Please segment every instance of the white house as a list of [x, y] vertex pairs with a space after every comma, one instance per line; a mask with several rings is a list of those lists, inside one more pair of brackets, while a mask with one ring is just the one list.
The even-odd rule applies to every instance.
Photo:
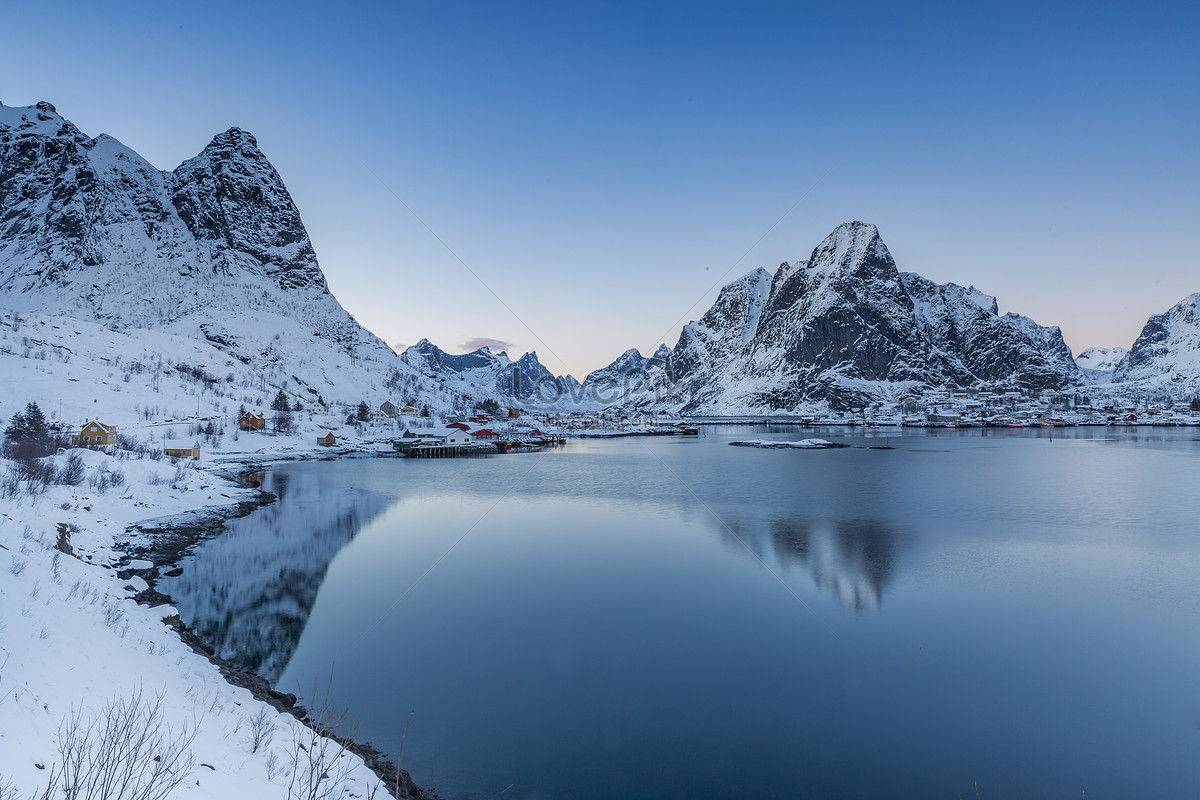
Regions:
[[457, 428], [446, 428], [443, 443], [448, 446], [458, 446], [471, 444], [475, 441], [468, 432]]

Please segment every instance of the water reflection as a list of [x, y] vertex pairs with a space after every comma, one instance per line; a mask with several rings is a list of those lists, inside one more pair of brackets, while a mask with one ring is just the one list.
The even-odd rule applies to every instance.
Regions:
[[182, 576], [162, 579], [159, 587], [173, 598], [182, 618], [216, 648], [217, 654], [275, 683], [288, 663], [304, 629], [329, 565], [341, 549], [392, 503], [389, 497], [351, 487], [331, 486], [313, 471], [275, 471], [266, 479], [266, 487], [277, 494], [280, 500], [248, 517], [231, 521], [222, 535], [204, 543], [184, 563]]
[[828, 593], [839, 603], [855, 610], [876, 609], [880, 607], [885, 586], [890, 582], [897, 563], [898, 537], [895, 530], [879, 520], [840, 519], [829, 522], [818, 522], [804, 519], [786, 518], [770, 520], [769, 528], [776, 558], [785, 568], [806, 570], [817, 587]]

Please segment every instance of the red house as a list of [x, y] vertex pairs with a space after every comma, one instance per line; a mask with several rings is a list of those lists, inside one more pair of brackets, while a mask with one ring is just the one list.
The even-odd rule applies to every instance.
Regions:
[[471, 427], [467, 424], [462, 422], [451, 422], [444, 427], [449, 428], [455, 428], [464, 431], [469, 431]]
[[500, 438], [500, 435], [496, 432], [487, 428], [470, 432], [471, 436], [478, 440], [495, 440]]

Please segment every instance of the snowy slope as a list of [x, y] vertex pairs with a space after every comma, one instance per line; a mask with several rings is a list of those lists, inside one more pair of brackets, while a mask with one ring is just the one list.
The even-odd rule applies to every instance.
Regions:
[[[306, 783], [304, 772], [309, 754], [318, 755], [325, 749], [293, 717], [254, 699], [248, 690], [228, 684], [215, 665], [189, 647], [162, 621], [175, 613], [174, 607], [139, 605], [132, 597], [147, 586], [140, 576], [119, 577], [121, 558], [112, 546], [128, 526], [143, 518], [176, 514], [207, 505], [228, 505], [248, 498], [248, 493], [207, 472], [165, 460], [116, 458], [103, 452], [75, 450], [52, 456], [49, 465], [60, 470], [72, 456], [82, 461], [82, 475], [77, 485], [51, 485], [42, 491], [6, 493], [0, 512], [0, 678], [0, 793], [5, 797], [41, 797], [62, 764], [69, 731], [81, 732], [115, 702], [130, 704], [140, 698], [135, 734], [187, 735], [178, 748], [145, 751], [135, 766], [171, 768], [171, 752], [178, 752], [181, 783], [166, 797], [222, 800], [233, 797], [290, 798]], [[334, 747], [321, 762], [334, 796], [384, 796], [380, 783], [359, 758]], [[117, 736], [115, 753], [130, 755], [129, 736]], [[68, 533], [64, 549], [57, 547], [61, 530]], [[0, 472], [8, 474], [10, 465], [0, 459]]]
[[1111, 384], [1113, 380], [1113, 372], [1129, 351], [1122, 347], [1109, 348], [1099, 347], [1091, 347], [1084, 350], [1076, 357], [1075, 361], [1086, 381], [1095, 384]]
[[305, 403], [330, 408], [337, 402], [378, 404], [385, 399], [446, 410], [472, 406], [475, 388], [463, 382], [453, 392], [411, 368], [378, 338], [361, 328], [329, 292], [301, 218], [282, 181], [249, 134], [236, 128], [217, 135], [201, 153], [170, 172], [160, 171], [110, 136], [87, 137], [46, 102], [27, 108], [0, 107], [0, 306], [15, 319], [34, 313], [81, 323], [59, 325], [60, 353], [93, 348], [89, 340], [72, 341], [66, 330], [97, 324], [125, 338], [117, 354], [127, 361], [190, 348], [183, 343], [163, 349], [161, 333], [203, 344], [187, 363], [219, 378], [246, 366], [262, 389], [281, 387]]

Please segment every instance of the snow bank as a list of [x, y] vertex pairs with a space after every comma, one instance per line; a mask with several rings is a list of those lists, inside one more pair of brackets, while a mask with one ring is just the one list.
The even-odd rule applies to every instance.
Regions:
[[[85, 468], [76, 485], [51, 485], [42, 493], [10, 493], [0, 504], [0, 795], [39, 796], [64, 760], [59, 748], [107, 710], [136, 707], [139, 730], [179, 741], [179, 781], [168, 797], [211, 798], [287, 798], [296, 753], [304, 757], [299, 765], [308, 770], [310, 754], [328, 760], [321, 769], [341, 784], [330, 796], [385, 796], [378, 780], [360, 758], [329, 744], [313, 746], [311, 731], [292, 717], [254, 699], [248, 690], [227, 684], [214, 664], [191, 650], [162, 620], [176, 613], [171, 606], [139, 606], [132, 597], [148, 584], [128, 572], [113, 544], [131, 523], [205, 506], [229, 504], [253, 496], [205, 470], [161, 460], [120, 460], [99, 451], [69, 450], [48, 459], [58, 469], [76, 453]], [[0, 459], [0, 474], [9, 475], [13, 464]], [[299, 736], [308, 749], [295, 746]]]

